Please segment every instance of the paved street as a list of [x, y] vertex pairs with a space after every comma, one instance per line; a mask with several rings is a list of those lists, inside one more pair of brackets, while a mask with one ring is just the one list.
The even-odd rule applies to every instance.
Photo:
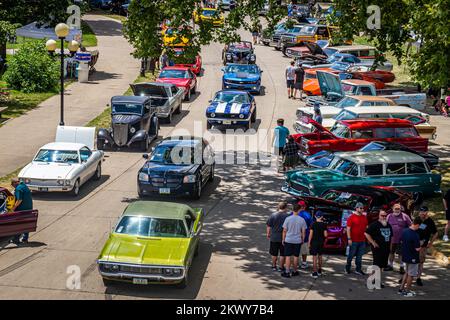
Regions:
[[[370, 292], [365, 286], [365, 278], [354, 275], [345, 276], [343, 272], [345, 256], [339, 255], [325, 255], [325, 277], [315, 280], [310, 277], [310, 270], [302, 271], [300, 277], [285, 279], [271, 271], [265, 228], [266, 218], [281, 199], [288, 199], [279, 190], [284, 177], [261, 164], [218, 165], [215, 181], [208, 186], [200, 201], [191, 201], [184, 198], [173, 200], [204, 208], [207, 214], [199, 254], [191, 269], [189, 287], [183, 290], [160, 286], [136, 286], [121, 284], [105, 289], [97, 270], [95, 261], [111, 229], [127, 204], [137, 199], [136, 184], [137, 171], [143, 163], [141, 152], [122, 151], [108, 152], [103, 167], [103, 178], [98, 182], [91, 182], [84, 186], [78, 198], [57, 194], [35, 195], [35, 206], [40, 212], [38, 231], [31, 235], [29, 246], [17, 247], [11, 245], [0, 252], [0, 299], [138, 299], [144, 298], [171, 299], [398, 299], [396, 279], [400, 276], [391, 272], [386, 282], [387, 288]], [[258, 46], [256, 50], [257, 62], [264, 71], [263, 76], [264, 94], [256, 97], [258, 112], [257, 128], [260, 133], [275, 127], [277, 118], [284, 117], [291, 129], [299, 102], [287, 99], [283, 70], [289, 61], [271, 48]], [[222, 45], [214, 44], [203, 49], [204, 75], [199, 78], [198, 95], [189, 103], [184, 103], [181, 115], [176, 116], [173, 125], [162, 125], [161, 135], [165, 136], [175, 133], [177, 129], [187, 129], [192, 133], [197, 121], [202, 121], [202, 129], [206, 128], [204, 121], [205, 108], [215, 92], [221, 89], [220, 60]], [[34, 139], [28, 154], [17, 160], [14, 169], [4, 164], [9, 155], [1, 152], [16, 154], [15, 149], [1, 148], [0, 155], [0, 174], [12, 171], [19, 165], [26, 163], [38, 147], [52, 138], [59, 113], [47, 110], [59, 105], [55, 97], [47, 106], [31, 112], [38, 119], [46, 119], [44, 124], [38, 121], [28, 122], [32, 117], [25, 116], [12, 121], [0, 129], [0, 135], [9, 134], [9, 139], [15, 135], [11, 125], [26, 126], [33, 125], [40, 140]], [[138, 65], [127, 55], [130, 49], [117, 30], [115, 37], [117, 44], [111, 44], [114, 48], [109, 54], [106, 47], [102, 50], [98, 70], [114, 69], [115, 76], [105, 70], [104, 81], [112, 81], [107, 87], [108, 95], [121, 94], [138, 71]], [[427, 261], [423, 288], [418, 289], [416, 299], [446, 299], [450, 297], [446, 285], [450, 279], [448, 269], [440, 267], [431, 258]], [[252, 135], [239, 136], [234, 147], [222, 146], [223, 133], [212, 133], [210, 139], [215, 149], [237, 159], [240, 151], [248, 150], [249, 143], [256, 150], [265, 152], [269, 150], [270, 136], [261, 134], [256, 144], [242, 141]], [[107, 102], [95, 85], [85, 85], [93, 99], [93, 105], [79, 105], [80, 110], [67, 118], [67, 125], [82, 125], [99, 113]], [[82, 275], [81, 289], [77, 290], [66, 289], [67, 268], [74, 265], [80, 267]], [[366, 254], [365, 265], [369, 266], [370, 256]], [[77, 104], [75, 96], [70, 103], [73, 107]], [[92, 24], [100, 26], [103, 22], [99, 21]], [[103, 43], [100, 34], [99, 47]]]

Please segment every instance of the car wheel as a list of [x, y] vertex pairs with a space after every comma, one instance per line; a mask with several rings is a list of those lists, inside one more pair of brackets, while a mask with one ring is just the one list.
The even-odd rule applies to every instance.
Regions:
[[168, 124], [170, 124], [172, 121], [172, 113], [170, 113], [168, 117], [164, 118], [164, 122]]
[[200, 241], [198, 241], [194, 254], [194, 257], [197, 257], [199, 253], [199, 251]]
[[80, 187], [80, 180], [78, 180], [80, 179], [76, 180], [73, 188], [71, 192], [72, 196], [76, 196], [75, 197], [79, 195]]
[[191, 195], [192, 198], [196, 200], [200, 199], [201, 198], [202, 188], [202, 177], [200, 176], [199, 175], [197, 184]]
[[97, 150], [104, 150], [105, 148], [105, 140], [103, 139], [97, 139]]
[[251, 120], [254, 124], [255, 123], [257, 118], [256, 108], [255, 111], [252, 113]]
[[262, 42], [264, 46], [268, 46], [269, 44], [269, 42], [266, 42], [264, 41]]
[[111, 286], [114, 282], [113, 281], [108, 279], [102, 278], [103, 283], [105, 287]]
[[97, 166], [94, 176], [94, 180], [97, 181], [99, 181], [101, 179], [102, 173], [101, 165], [100, 162]]
[[191, 91], [192, 94], [196, 94], [197, 89], [197, 85], [195, 85], [192, 89], [192, 93]]
[[188, 101], [191, 99], [191, 90], [187, 90], [187, 94], [185, 95], [185, 99], [183, 100]]
[[141, 200], [142, 199], [145, 197], [144, 195], [138, 187], [138, 196]]
[[214, 180], [215, 174], [215, 165], [213, 165], [211, 169], [211, 171], [208, 181], [212, 182]]

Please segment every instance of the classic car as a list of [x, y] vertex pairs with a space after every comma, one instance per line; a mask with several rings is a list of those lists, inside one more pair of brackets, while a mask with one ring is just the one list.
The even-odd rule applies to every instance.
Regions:
[[186, 35], [190, 32], [185, 32], [183, 31], [187, 28], [191, 28], [188, 26], [183, 26], [178, 29], [178, 30], [170, 27], [166, 27], [161, 30], [161, 34], [164, 46], [169, 47], [184, 47], [190, 45], [190, 38]]
[[22, 169], [18, 175], [19, 179], [25, 183], [31, 191], [40, 192], [69, 192], [74, 196], [78, 196], [81, 186], [91, 179], [100, 180], [102, 175], [102, 163], [104, 156], [104, 152], [99, 150], [94, 150], [95, 131], [95, 127], [80, 127], [58, 126], [55, 142], [47, 144], [40, 148], [31, 162]]
[[355, 56], [351, 54], [345, 53], [335, 53], [322, 62], [317, 60], [311, 61], [312, 62], [305, 61], [301, 64], [305, 68], [320, 68], [329, 67], [333, 64], [339, 62], [343, 62], [348, 64], [348, 66], [358, 66], [371, 68], [375, 68], [375, 70], [392, 71], [393, 65], [389, 62], [385, 62], [379, 65], [374, 65], [375, 60], [371, 60], [365, 59], [362, 60]]
[[418, 93], [411, 90], [407, 91], [400, 91], [396, 88], [390, 89], [376, 90], [375, 85], [369, 81], [355, 79], [341, 80], [339, 76], [334, 74], [322, 71], [318, 71], [316, 72], [322, 96], [314, 96], [308, 97], [306, 105], [308, 107], [312, 107], [316, 105], [334, 105], [348, 95], [368, 95], [389, 98], [397, 105], [410, 107], [419, 110], [424, 110], [426, 106], [426, 93]]
[[173, 114], [177, 114], [181, 113], [183, 99], [186, 95], [184, 88], [179, 88], [175, 85], [170, 83], [147, 82], [143, 83], [130, 84], [134, 95], [137, 96], [144, 96], [150, 98], [150, 107], [156, 107], [156, 115], [166, 123], [171, 123]]
[[210, 105], [206, 108], [207, 125], [207, 129], [211, 129], [214, 125], [223, 126], [245, 126], [246, 129], [250, 129], [256, 121], [257, 114], [256, 111], [256, 103], [254, 97], [249, 93], [245, 91], [229, 90], [223, 90], [216, 93], [214, 99], [210, 101]]
[[441, 175], [431, 172], [424, 158], [412, 153], [401, 151], [385, 151], [355, 152], [348, 152], [336, 153], [333, 159], [326, 168], [317, 168], [297, 170], [290, 171], [286, 173], [286, 181], [281, 190], [294, 195], [318, 196], [322, 195], [326, 190], [344, 186], [386, 186], [395, 187], [405, 191], [416, 193], [422, 196], [432, 196], [440, 193]]
[[338, 53], [342, 53], [351, 54], [357, 57], [362, 60], [366, 60], [367, 59], [371, 60], [375, 60], [378, 53], [376, 48], [372, 46], [364, 45], [340, 45], [338, 46], [329, 46], [327, 47], [329, 55], [331, 56], [333, 54]]
[[12, 209], [15, 202], [14, 196], [7, 188], [0, 187], [0, 247], [4, 244], [8, 244], [10, 239], [14, 236], [29, 232], [35, 232], [37, 227], [38, 214], [38, 210], [17, 211], [13, 213]]
[[254, 50], [251, 42], [247, 41], [242, 41], [240, 42], [227, 44], [224, 48], [222, 54], [223, 64], [225, 65], [229, 63], [250, 64], [256, 64], [256, 55], [254, 54]]
[[181, 288], [185, 288], [188, 284], [188, 278], [193, 259], [198, 254], [200, 235], [203, 226], [204, 214], [203, 209], [193, 208], [183, 204], [152, 201], [137, 201], [127, 206], [114, 229], [110, 234], [97, 260], [98, 269], [105, 286], [109, 286], [118, 281], [144, 285], [149, 284], [169, 284], [176, 285]]
[[184, 100], [189, 101], [191, 97], [191, 95], [196, 93], [197, 83], [197, 79], [195, 75], [189, 67], [179, 66], [173, 66], [171, 67], [164, 67], [161, 71], [156, 81], [164, 83], [170, 83], [175, 85], [179, 88], [184, 88]]
[[200, 8], [195, 11], [194, 12], [194, 20], [197, 24], [201, 22], [206, 23], [210, 23], [214, 26], [218, 26], [219, 27], [224, 25], [224, 18], [220, 10], [213, 8]]
[[287, 57], [295, 59], [298, 64], [303, 64], [304, 62], [321, 61], [325, 60], [335, 52], [331, 51], [328, 51], [327, 44], [328, 46], [329, 42], [320, 40], [316, 42], [302, 41], [292, 46], [287, 47], [284, 53]]
[[183, 48], [174, 48], [174, 51], [176, 55], [174, 58], [174, 66], [176, 66], [189, 67], [194, 74], [196, 75], [200, 75], [202, 68], [202, 59], [200, 55], [198, 55], [194, 58], [190, 59], [188, 59], [182, 55], [184, 51]]
[[214, 157], [214, 151], [205, 139], [193, 137], [178, 137], [174, 136], [165, 139], [158, 143], [150, 155], [144, 154], [146, 161], [140, 170], [137, 177], [138, 191], [138, 195], [142, 197], [150, 195], [188, 195], [192, 198], [197, 199], [201, 197], [202, 190], [208, 181], [213, 181], [215, 164]]
[[269, 46], [273, 47], [277, 50], [281, 50], [282, 49], [282, 45], [281, 38], [284, 37], [296, 37], [301, 31], [304, 26], [304, 25], [300, 24], [296, 24], [294, 25], [290, 28], [286, 28], [286, 24], [279, 25], [279, 28], [274, 31], [270, 40], [269, 45]]
[[393, 118], [398, 119], [405, 119], [412, 122], [421, 136], [428, 139], [435, 139], [436, 133], [436, 126], [430, 125], [429, 120], [430, 119], [429, 115], [408, 107], [400, 106], [380, 106], [373, 108], [349, 107], [341, 110], [338, 114], [331, 118], [323, 119], [322, 125], [327, 129], [332, 128], [337, 120], [375, 119], [389, 119]]
[[316, 153], [323, 150], [336, 151], [355, 151], [372, 141], [384, 141], [400, 143], [412, 149], [422, 152], [427, 152], [428, 146], [428, 139], [421, 137], [414, 126], [410, 121], [401, 119], [367, 120], [338, 120], [330, 130], [325, 129], [322, 125], [311, 119], [304, 119], [310, 122], [315, 128], [314, 132], [293, 135], [295, 139], [300, 145], [300, 150], [303, 157]]
[[217, 5], [217, 7], [223, 10], [227, 10], [230, 11], [234, 9], [235, 9], [236, 5], [236, 1], [234, 0], [218, 0]]
[[[380, 141], [373, 141], [364, 146], [357, 151], [363, 152], [372, 151], [395, 150], [404, 151], [416, 154], [424, 158], [431, 169], [436, 168], [439, 164], [439, 157], [429, 152], [420, 152], [407, 147], [401, 144], [396, 143], [392, 142]], [[305, 158], [304, 160], [307, 165], [311, 167], [322, 168], [327, 167], [334, 157], [334, 152], [330, 151], [323, 150]]]
[[224, 73], [222, 79], [222, 89], [232, 89], [247, 90], [259, 94], [261, 93], [261, 76], [262, 70], [256, 65], [229, 64], [226, 65], [228, 66], [221, 68]]
[[358, 202], [363, 204], [369, 223], [378, 219], [379, 210], [383, 209], [390, 212], [392, 207], [395, 203], [399, 203], [404, 207], [404, 212], [410, 215], [413, 213], [416, 202], [412, 194], [393, 187], [363, 186], [344, 186], [325, 191], [320, 197], [310, 196], [296, 196], [297, 200], [302, 200], [306, 202], [309, 212], [313, 213], [320, 211], [324, 213], [324, 222], [327, 227], [327, 235], [324, 245], [324, 249], [336, 251], [344, 251], [347, 245], [346, 226], [346, 219], [353, 211]]
[[261, 8], [259, 9], [258, 14], [258, 15], [263, 16], [267, 15], [267, 13], [268, 13], [270, 9], [270, 5], [269, 1], [265, 1]]
[[286, 25], [285, 22], [282, 22], [278, 24], [271, 30], [270, 28], [266, 28], [262, 30], [260, 40], [265, 46], [269, 46], [270, 43], [272, 38], [275, 34], [285, 32], [288, 30], [285, 26]]
[[97, 148], [101, 150], [109, 148], [119, 147], [117, 148], [128, 147], [138, 144], [143, 151], [147, 151], [152, 141], [158, 137], [159, 131], [159, 121], [156, 112], [156, 106], [153, 98], [144, 96], [114, 96], [111, 100], [111, 125], [110, 129], [102, 128], [99, 129], [97, 135]]

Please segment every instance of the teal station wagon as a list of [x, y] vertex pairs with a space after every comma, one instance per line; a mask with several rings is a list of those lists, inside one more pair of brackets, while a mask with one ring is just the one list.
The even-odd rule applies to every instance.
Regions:
[[375, 186], [391, 186], [407, 191], [420, 193], [425, 196], [431, 196], [440, 192], [441, 176], [431, 172], [424, 158], [408, 152], [402, 151], [382, 151], [378, 152], [356, 152], [336, 153], [336, 157], [331, 161], [327, 168], [321, 169], [314, 169], [294, 170], [286, 173], [286, 180], [285, 184], [282, 188], [283, 191], [296, 196], [307, 195], [320, 196], [324, 191], [338, 187], [352, 185]]

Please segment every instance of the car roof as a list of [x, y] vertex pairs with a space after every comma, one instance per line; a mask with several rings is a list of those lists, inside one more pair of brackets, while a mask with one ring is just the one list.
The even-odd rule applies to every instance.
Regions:
[[398, 163], [421, 162], [425, 162], [425, 159], [420, 156], [410, 152], [394, 150], [384, 150], [382, 151], [372, 151], [362, 152], [358, 151], [354, 152], [340, 152], [335, 154], [341, 158], [348, 160], [360, 165], [376, 164], [385, 163]]
[[415, 114], [419, 115], [421, 114], [418, 110], [410, 108], [411, 107], [401, 106], [395, 106], [391, 105], [389, 106], [376, 106], [375, 108], [357, 107], [346, 107], [345, 110], [347, 110], [356, 114], [374, 114], [385, 113], [390, 114], [394, 113], [409, 114]]
[[174, 66], [169, 66], [165, 67], [160, 71], [169, 70], [179, 70], [186, 71], [190, 70], [190, 68], [185, 66], [182, 66], [176, 65]]
[[77, 151], [84, 147], [86, 147], [86, 145], [79, 143], [59, 142], [51, 142], [53, 143], [49, 143], [41, 147], [40, 149], [57, 150]]
[[373, 128], [396, 127], [413, 127], [413, 125], [410, 121], [402, 119], [390, 118], [391, 119], [369, 120], [340, 120], [340, 122], [347, 126], [351, 129], [365, 129]]
[[394, 103], [391, 99], [383, 97], [378, 96], [360, 95], [348, 95], [348, 97], [362, 101], [381, 101], [390, 102]]
[[146, 101], [151, 99], [151, 97], [145, 96], [113, 96], [111, 99], [112, 102], [120, 102], [139, 103], [145, 103]]
[[365, 50], [376, 49], [375, 47], [367, 45], [344, 45], [340, 46], [331, 46], [327, 48], [334, 49], [335, 49], [339, 51], [352, 50]]
[[170, 202], [152, 201], [136, 201], [127, 206], [122, 216], [144, 216], [156, 218], [183, 219], [186, 212], [189, 211], [193, 211], [190, 207], [184, 204]]
[[248, 92], [247, 91], [237, 90], [221, 90], [217, 92], [216, 93], [216, 94], [221, 92], [225, 93], [240, 94], [245, 95], [243, 94], [248, 95]]
[[182, 136], [178, 137], [175, 136], [166, 138], [157, 145], [168, 146], [185, 146], [192, 147], [195, 145], [201, 144], [202, 142], [202, 138], [192, 137]]
[[373, 83], [368, 81], [357, 79], [348, 79], [346, 80], [342, 80], [342, 84], [343, 83], [354, 85], [373, 85]]

